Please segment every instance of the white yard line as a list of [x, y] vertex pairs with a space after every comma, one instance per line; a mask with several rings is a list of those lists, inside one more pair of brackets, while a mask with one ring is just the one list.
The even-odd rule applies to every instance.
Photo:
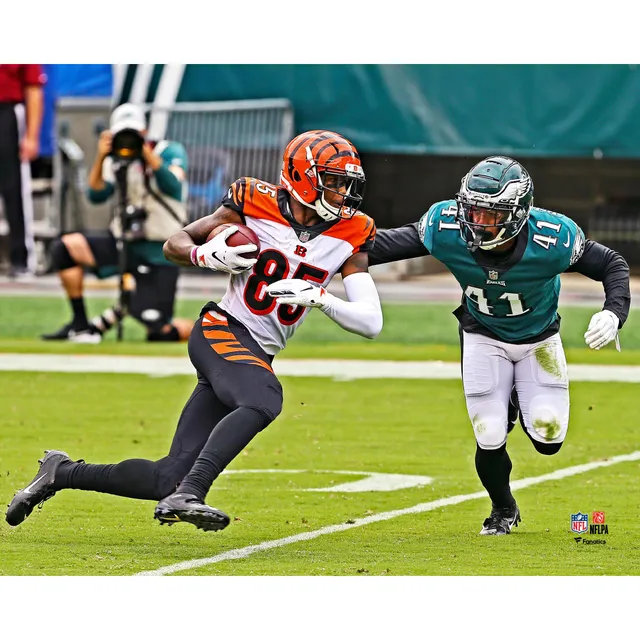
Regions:
[[[80, 373], [125, 373], [155, 376], [186, 375], [196, 375], [189, 359], [182, 357], [165, 357], [98, 355], [7, 354], [0, 354], [0, 371], [26, 371]], [[425, 379], [460, 379], [460, 364], [455, 362], [424, 361], [342, 360], [304, 359], [295, 360], [275, 358], [274, 369], [279, 376], [310, 377], [326, 377], [344, 380], [371, 378]], [[568, 367], [570, 381], [640, 382], [640, 366], [592, 365], [575, 364]]]
[[[193, 569], [228, 560], [236, 560], [245, 558], [256, 553], [300, 542], [311, 540], [321, 536], [340, 532], [406, 515], [422, 513], [472, 500], [488, 497], [484, 490], [475, 493], [459, 495], [419, 504], [408, 508], [385, 512], [358, 519], [349, 524], [331, 525], [323, 528], [228, 551], [211, 557], [191, 560], [135, 574], [141, 576], [160, 576]], [[543, 475], [515, 481], [510, 484], [513, 491], [545, 482], [557, 480], [584, 473], [598, 468], [611, 466], [619, 463], [640, 460], [640, 450], [629, 454], [615, 456], [608, 459], [565, 468]]]

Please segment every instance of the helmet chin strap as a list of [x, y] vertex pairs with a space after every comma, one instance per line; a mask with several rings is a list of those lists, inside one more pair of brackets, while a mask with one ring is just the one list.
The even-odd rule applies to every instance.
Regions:
[[490, 241], [490, 243], [479, 248], [486, 250], [490, 250], [496, 247], [506, 243], [515, 238], [520, 232], [528, 219], [528, 214], [521, 219], [521, 220], [515, 234], [507, 238], [501, 240], [500, 238], [506, 231], [503, 227], [494, 240]]
[[467, 248], [472, 252], [476, 251], [478, 248], [484, 250], [490, 250], [507, 242], [514, 238], [508, 238], [503, 240], [499, 240], [504, 233], [506, 229], [501, 229], [497, 236], [487, 244], [482, 245], [482, 234], [474, 232], [474, 237], [472, 241], [467, 241]]
[[485, 250], [490, 250], [506, 242], [513, 238], [508, 238], [500, 241], [501, 236], [505, 233], [504, 227], [493, 240], [489, 241], [489, 243], [485, 245], [479, 245], [479, 248]]
[[340, 209], [333, 207], [327, 203], [324, 199], [324, 194], [314, 202], [316, 211], [320, 217], [324, 220], [328, 222], [332, 222], [340, 219]]
[[472, 252], [476, 251], [479, 248], [481, 240], [481, 236], [478, 234], [474, 234], [474, 236], [473, 240], [469, 242], [468, 240], [467, 244], [467, 248]]

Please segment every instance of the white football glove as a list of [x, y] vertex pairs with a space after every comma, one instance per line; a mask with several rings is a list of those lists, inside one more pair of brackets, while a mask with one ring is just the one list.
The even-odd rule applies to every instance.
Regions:
[[[588, 327], [587, 331], [584, 335], [586, 343], [590, 348], [598, 350], [613, 340], [617, 338], [619, 323], [619, 319], [612, 311], [604, 310], [593, 315]], [[616, 345], [619, 351], [619, 344], [616, 339]]]
[[237, 226], [233, 225], [219, 232], [214, 238], [202, 245], [192, 249], [191, 260], [193, 264], [200, 267], [234, 274], [238, 274], [254, 266], [257, 261], [257, 258], [244, 258], [240, 254], [256, 250], [257, 246], [253, 243], [231, 247], [226, 244], [226, 239], [237, 230]]
[[316, 286], [306, 281], [299, 279], [283, 279], [269, 285], [266, 290], [268, 294], [281, 304], [298, 305], [305, 307], [321, 307], [325, 304], [327, 295], [329, 295], [324, 287]]

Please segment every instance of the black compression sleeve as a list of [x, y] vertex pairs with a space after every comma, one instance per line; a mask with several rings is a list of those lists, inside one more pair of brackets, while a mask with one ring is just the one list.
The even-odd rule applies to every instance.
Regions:
[[592, 279], [603, 283], [605, 294], [605, 302], [602, 310], [608, 310], [616, 314], [620, 321], [620, 329], [628, 317], [630, 305], [629, 266], [623, 257], [617, 252], [605, 246], [591, 240], [587, 240], [584, 251], [580, 259], [566, 271], [571, 272], [578, 272]]
[[429, 255], [429, 252], [421, 241], [418, 232], [418, 223], [414, 222], [395, 229], [378, 229], [375, 239], [374, 248], [368, 251], [369, 259], [369, 265], [383, 264], [400, 260], [424, 256]]

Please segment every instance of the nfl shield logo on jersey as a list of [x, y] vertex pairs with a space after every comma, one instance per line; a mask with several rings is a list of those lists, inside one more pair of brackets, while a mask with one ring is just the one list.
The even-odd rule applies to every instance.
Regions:
[[498, 280], [499, 276], [499, 275], [498, 271], [492, 270], [491, 269], [488, 273], [490, 279], [493, 280]]
[[583, 514], [579, 512], [576, 514], [571, 514], [571, 531], [577, 533], [585, 533], [588, 529], [588, 514]]
[[310, 238], [310, 233], [306, 231], [302, 231], [299, 235], [299, 240], [304, 243], [308, 241]]

